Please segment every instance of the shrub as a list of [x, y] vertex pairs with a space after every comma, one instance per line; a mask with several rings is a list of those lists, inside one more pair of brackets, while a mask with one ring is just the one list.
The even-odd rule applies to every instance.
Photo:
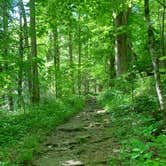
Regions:
[[114, 94], [112, 90], [110, 89], [108, 90], [102, 91], [97, 97], [97, 101], [101, 104], [105, 106], [105, 104], [109, 103], [114, 96]]
[[132, 92], [130, 88], [130, 84], [125, 88], [123, 90], [123, 86], [127, 86], [124, 80], [123, 85], [118, 83], [111, 89], [101, 93], [98, 97], [98, 101], [109, 111], [111, 112], [111, 127], [110, 131], [114, 136], [119, 145], [119, 154], [116, 153], [111, 155], [109, 162], [110, 166], [114, 165], [118, 165], [145, 166], [166, 166], [166, 160], [165, 158], [166, 154], [166, 134], [165, 130], [160, 131], [156, 136], [153, 132], [158, 131], [159, 127], [165, 123], [162, 119], [163, 115], [162, 112], [156, 111], [159, 107], [153, 86], [154, 80], [150, 77], [142, 79], [142, 78], [135, 80]]
[[158, 106], [157, 100], [154, 96], [143, 94], [144, 95], [139, 95], [135, 97], [134, 98], [134, 104], [133, 102], [134, 110], [136, 110], [138, 112], [143, 112], [152, 111], [152, 112], [157, 110]]
[[56, 100], [52, 98], [51, 100], [47, 99], [48, 100], [44, 100], [40, 106], [32, 107], [28, 111], [23, 114], [11, 115], [5, 116], [0, 117], [0, 129], [1, 127], [0, 134], [0, 165], [12, 165], [16, 164], [29, 163], [33, 156], [34, 152], [38, 151], [39, 145], [38, 145], [51, 130], [55, 129], [57, 125], [63, 122], [84, 107], [84, 100], [75, 96], [71, 98], [65, 98]]

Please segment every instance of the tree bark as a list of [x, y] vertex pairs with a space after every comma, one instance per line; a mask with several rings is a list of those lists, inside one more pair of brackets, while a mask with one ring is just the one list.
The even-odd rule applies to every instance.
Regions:
[[[165, 30], [165, 11], [166, 7], [164, 6], [163, 7], [162, 17], [162, 21], [161, 34], [161, 48], [162, 56], [165, 56], [165, 34], [164, 36]], [[163, 0], [163, 2], [165, 5], [165, 0]], [[165, 63], [166, 65], [166, 62]]]
[[[4, 0], [3, 3], [3, 7], [2, 11], [3, 15], [3, 41], [4, 43], [3, 48], [4, 46], [3, 51], [3, 57], [5, 61], [4, 64], [3, 69], [6, 73], [7, 72], [9, 68], [8, 67], [8, 63], [7, 59], [9, 55], [7, 54], [9, 54], [8, 49], [9, 49], [8, 40], [9, 36], [8, 38], [8, 30], [9, 14], [8, 10], [9, 6], [8, 1], [6, 1]], [[9, 88], [7, 95], [8, 100], [9, 110], [12, 111], [14, 110], [13, 93], [12, 91], [13, 91], [11, 87], [10, 88], [10, 84], [8, 88]]]
[[155, 39], [153, 31], [153, 28], [151, 24], [150, 15], [149, 4], [149, 0], [144, 0], [145, 16], [147, 26], [148, 40], [149, 53], [150, 53], [152, 61], [154, 73], [155, 82], [156, 90], [157, 95], [161, 111], [162, 110], [166, 109], [165, 108], [164, 98], [162, 93], [160, 77], [159, 68], [159, 62], [157, 52], [155, 49]]
[[28, 27], [27, 18], [23, 2], [23, 0], [18, 1], [20, 2], [20, 9], [22, 13], [23, 21], [23, 33], [25, 45], [24, 46], [24, 52], [26, 49], [26, 51], [28, 58], [28, 69], [27, 71], [28, 75], [27, 73], [28, 77], [28, 87], [30, 98], [32, 98], [32, 55], [28, 52], [30, 51], [29, 48], [29, 42], [28, 31]]
[[128, 11], [121, 11], [117, 16], [115, 19], [116, 36], [115, 37], [115, 63], [116, 75], [119, 76], [126, 73], [128, 69], [128, 52], [127, 36], [127, 32], [126, 27], [128, 23], [128, 19], [130, 11], [130, 9], [126, 10]]
[[23, 36], [23, 24], [22, 20], [23, 16], [23, 13], [21, 9], [21, 2], [19, 5], [20, 21], [19, 39], [20, 40], [19, 43], [19, 64], [18, 79], [18, 104], [19, 108], [23, 109], [24, 110], [25, 108], [23, 94], [23, 60], [24, 52], [23, 39], [24, 41]]
[[[79, 22], [78, 28], [78, 94], [80, 97], [81, 93], [81, 29], [80, 24]], [[79, 16], [79, 20], [80, 22], [80, 14]]]
[[33, 83], [32, 88], [32, 103], [34, 104], [38, 104], [40, 99], [39, 88], [39, 84], [38, 71], [37, 54], [37, 50], [36, 33], [36, 18], [35, 9], [36, 11], [35, 6], [35, 0], [30, 0], [30, 27], [31, 33], [30, 31], [31, 41], [31, 48], [32, 62], [33, 60], [32, 64], [33, 76], [32, 75], [33, 80], [32, 78]]
[[74, 76], [73, 71], [74, 73], [73, 66], [74, 68], [73, 64], [74, 66], [73, 59], [73, 41], [72, 32], [70, 28], [69, 30], [69, 55], [70, 69], [70, 73], [71, 85], [72, 83], [71, 87], [71, 91], [74, 95], [75, 91], [74, 86]]
[[115, 59], [113, 55], [110, 55], [109, 59], [108, 60], [108, 87], [110, 88], [112, 85], [113, 87], [112, 80], [115, 76], [114, 63], [115, 65]]
[[53, 38], [54, 42], [53, 40], [54, 54], [54, 62], [55, 78], [55, 85], [56, 97], [59, 97], [60, 95], [61, 88], [59, 87], [61, 87], [60, 84], [60, 56], [58, 38], [58, 29], [56, 23], [55, 23], [53, 31]]

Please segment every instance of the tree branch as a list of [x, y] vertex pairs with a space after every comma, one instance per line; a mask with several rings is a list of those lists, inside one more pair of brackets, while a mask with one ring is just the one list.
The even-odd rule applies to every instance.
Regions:
[[165, 2], [162, 2], [159, 0], [156, 1], [163, 6], [165, 8], [166, 8], [166, 4], [163, 3]]

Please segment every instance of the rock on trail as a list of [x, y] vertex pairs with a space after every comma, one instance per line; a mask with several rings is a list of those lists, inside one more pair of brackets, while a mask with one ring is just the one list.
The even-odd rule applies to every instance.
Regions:
[[118, 146], [115, 139], [111, 134], [110, 114], [104, 110], [98, 107], [95, 103], [90, 103], [84, 110], [64, 124], [56, 128], [52, 133], [41, 146], [42, 150], [40, 155], [34, 157], [33, 166], [105, 166], [109, 165], [108, 162], [110, 157], [112, 153], [115, 153], [114, 146]]

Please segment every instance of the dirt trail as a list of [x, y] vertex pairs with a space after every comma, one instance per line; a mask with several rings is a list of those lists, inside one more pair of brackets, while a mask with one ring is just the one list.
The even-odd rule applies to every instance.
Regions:
[[113, 153], [117, 153], [115, 147], [118, 146], [115, 139], [111, 134], [110, 115], [104, 110], [98, 107], [95, 103], [96, 102], [92, 102], [84, 109], [85, 110], [74, 117], [64, 124], [60, 126], [53, 132], [51, 136], [49, 136], [42, 146], [42, 153], [40, 156], [36, 157], [33, 163], [33, 166], [105, 166], [109, 166], [108, 162], [109, 158]]

